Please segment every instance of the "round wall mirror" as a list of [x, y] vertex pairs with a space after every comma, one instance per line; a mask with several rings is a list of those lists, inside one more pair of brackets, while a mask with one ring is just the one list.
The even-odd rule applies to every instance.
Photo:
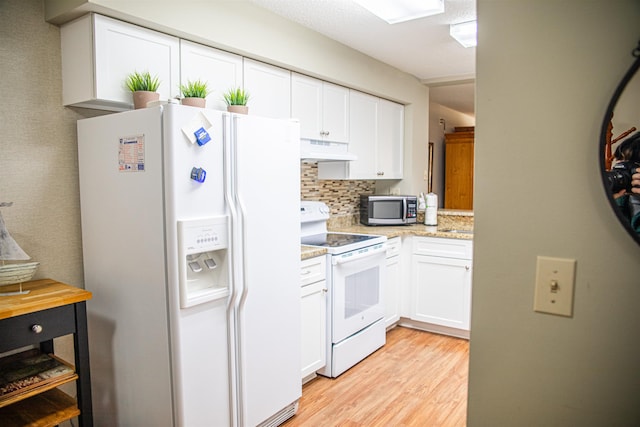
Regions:
[[619, 84], [610, 102], [603, 122], [600, 139], [600, 164], [604, 187], [611, 205], [620, 221], [634, 239], [640, 244], [640, 74], [638, 70], [640, 66], [640, 42], [631, 54], [635, 60]]

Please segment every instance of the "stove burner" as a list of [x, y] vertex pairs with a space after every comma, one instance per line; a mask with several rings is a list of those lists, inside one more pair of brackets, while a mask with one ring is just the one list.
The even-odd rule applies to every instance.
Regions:
[[331, 247], [335, 248], [378, 238], [380, 236], [360, 235], [337, 233], [327, 233], [325, 234], [321, 234], [304, 237], [302, 238], [301, 243], [305, 245], [327, 247]]

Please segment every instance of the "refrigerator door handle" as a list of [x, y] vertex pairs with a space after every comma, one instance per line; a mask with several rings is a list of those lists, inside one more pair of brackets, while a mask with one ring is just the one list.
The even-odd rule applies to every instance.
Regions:
[[244, 207], [238, 196], [237, 185], [238, 181], [237, 170], [237, 146], [234, 142], [237, 137], [237, 117], [225, 115], [225, 134], [224, 141], [226, 154], [225, 159], [225, 198], [230, 212], [232, 240], [232, 296], [230, 306], [230, 316], [233, 320], [235, 347], [236, 351], [234, 361], [236, 368], [235, 372], [236, 380], [235, 390], [232, 390], [232, 395], [235, 402], [233, 406], [235, 425], [241, 426], [246, 424], [247, 415], [246, 400], [246, 380], [244, 376], [245, 344], [243, 340], [244, 336], [243, 332], [244, 326], [242, 313], [247, 295], [244, 267], [245, 263], [244, 252], [246, 237], [244, 230], [244, 222], [246, 218]]
[[223, 117], [223, 146], [224, 192], [225, 200], [229, 213], [230, 220], [229, 225], [231, 238], [230, 243], [230, 289], [229, 304], [227, 310], [227, 321], [230, 328], [228, 334], [229, 348], [233, 353], [230, 358], [230, 373], [231, 379], [230, 383], [231, 411], [233, 425], [239, 425], [240, 415], [239, 407], [241, 400], [240, 396], [242, 388], [239, 384], [242, 380], [239, 371], [239, 364], [242, 359], [239, 355], [241, 344], [239, 343], [237, 329], [240, 327], [237, 322], [237, 310], [239, 303], [238, 288], [241, 278], [241, 266], [238, 261], [239, 257], [238, 251], [241, 244], [238, 238], [238, 227], [239, 219], [234, 196], [236, 181], [232, 171], [236, 170], [231, 165], [235, 163], [236, 154], [232, 143], [233, 133], [229, 115], [224, 112]]

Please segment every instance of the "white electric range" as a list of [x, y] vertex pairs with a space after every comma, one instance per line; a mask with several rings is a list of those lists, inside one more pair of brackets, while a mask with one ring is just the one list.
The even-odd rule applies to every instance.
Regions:
[[327, 232], [327, 221], [330, 216], [330, 210], [325, 203], [312, 201], [301, 201], [301, 243], [305, 245], [325, 248], [327, 252], [327, 287], [328, 291], [327, 318], [327, 365], [317, 374], [335, 378], [385, 344], [386, 340], [386, 332], [384, 323], [383, 284], [386, 279], [386, 236], [333, 232]]

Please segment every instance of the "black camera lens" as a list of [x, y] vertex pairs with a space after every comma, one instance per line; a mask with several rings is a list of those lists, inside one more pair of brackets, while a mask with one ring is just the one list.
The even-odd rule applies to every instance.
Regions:
[[612, 193], [616, 193], [624, 189], [629, 193], [631, 190], [632, 175], [638, 170], [639, 165], [638, 163], [625, 161], [626, 162], [620, 162], [614, 165], [610, 171], [606, 172], [606, 179], [609, 185], [609, 187]]

